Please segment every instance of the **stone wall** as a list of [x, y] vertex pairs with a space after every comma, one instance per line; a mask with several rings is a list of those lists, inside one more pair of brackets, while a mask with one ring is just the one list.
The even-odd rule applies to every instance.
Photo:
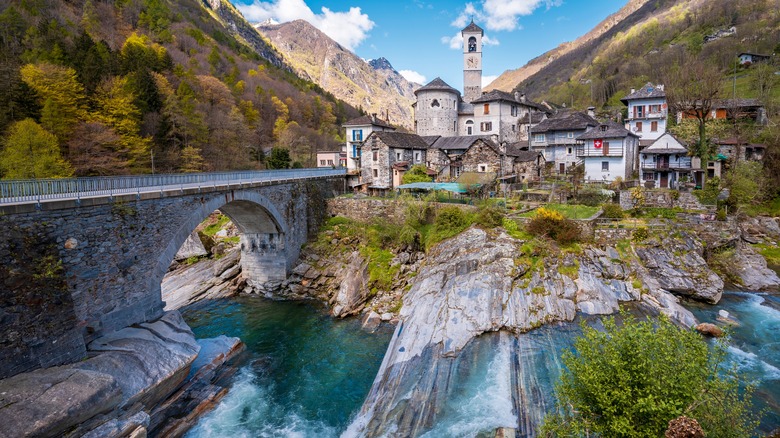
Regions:
[[[368, 222], [380, 218], [385, 219], [390, 222], [399, 223], [405, 219], [405, 207], [404, 203], [392, 199], [384, 200], [379, 199], [343, 198], [333, 198], [327, 200], [327, 215], [331, 217], [336, 216], [340, 216], [363, 222]], [[465, 210], [474, 211], [477, 207], [463, 204], [433, 203], [437, 208], [445, 206], [455, 206]]]
[[[649, 207], [656, 207], [669, 208], [678, 207], [687, 210], [708, 210], [709, 208], [701, 204], [695, 196], [689, 192], [678, 192], [674, 190], [658, 189], [656, 190], [644, 190], [644, 206]], [[619, 197], [620, 206], [625, 210], [633, 208], [630, 190], [621, 190]], [[673, 199], [673, 193], [679, 193], [678, 199]]]
[[[0, 234], [1, 309], [0, 378], [36, 368], [70, 362], [84, 355], [84, 344], [100, 336], [128, 326], [159, 318], [163, 311], [160, 288], [161, 281], [176, 253], [194, 228], [213, 211], [229, 204], [235, 213], [248, 206], [254, 206], [271, 218], [284, 250], [279, 254], [288, 270], [297, 258], [301, 247], [312, 232], [317, 230], [325, 213], [325, 199], [344, 184], [342, 179], [289, 183], [206, 193], [186, 189], [180, 193], [149, 196], [128, 195], [98, 202], [82, 202], [82, 206], [58, 209], [44, 206], [41, 210], [0, 215], [0, 229], [13, 231]], [[254, 224], [245, 219], [239, 226], [240, 231], [265, 233], [269, 224]], [[256, 245], [259, 251], [267, 250], [268, 246]], [[265, 241], [253, 235], [254, 242]]]

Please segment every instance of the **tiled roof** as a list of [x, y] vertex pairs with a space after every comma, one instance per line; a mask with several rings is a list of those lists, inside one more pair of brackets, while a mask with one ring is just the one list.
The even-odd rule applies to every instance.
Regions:
[[665, 97], [665, 93], [662, 85], [658, 86], [648, 82], [648, 83], [643, 86], [637, 90], [621, 99], [621, 102], [627, 105], [629, 100], [639, 99], [656, 98]]
[[534, 151], [524, 150], [521, 148], [526, 146], [525, 142], [521, 143], [514, 143], [506, 145], [506, 155], [511, 157], [515, 157], [515, 161], [525, 162], [534, 161], [538, 158], [541, 153], [538, 151]]
[[713, 108], [717, 109], [740, 108], [755, 107], [759, 107], [763, 106], [759, 99], [741, 98], [735, 99], [727, 99], [717, 100], [713, 102]]
[[537, 124], [541, 122], [545, 118], [546, 114], [545, 112], [535, 112], [531, 113], [527, 113], [519, 119], [519, 123], [524, 124], [529, 124], [529, 115], [530, 117], [530, 124]]
[[416, 134], [386, 131], [384, 132], [380, 131], [376, 131], [371, 133], [369, 137], [376, 136], [386, 145], [391, 148], [404, 149], [428, 149], [429, 145], [423, 138]]
[[628, 136], [639, 137], [637, 135], [624, 128], [623, 126], [614, 122], [608, 122], [606, 123], [602, 123], [591, 130], [577, 137], [578, 140], [584, 140], [608, 138], [623, 138]]
[[531, 129], [531, 133], [543, 133], [551, 131], [562, 131], [585, 130], [589, 127], [597, 126], [599, 123], [592, 117], [582, 112], [564, 111], [547, 118]]
[[475, 24], [472, 19], [469, 25], [464, 28], [461, 32], [478, 32], [482, 34], [484, 34], [484, 32], [482, 28]]
[[651, 145], [643, 150], [642, 153], [667, 154], [687, 154], [688, 151], [684, 144], [672, 134], [667, 132], [654, 141]]
[[418, 92], [423, 91], [437, 90], [440, 91], [448, 91], [456, 93], [460, 95], [459, 91], [450, 86], [440, 78], [438, 77], [433, 80], [427, 84], [421, 87], [414, 91], [415, 96]]
[[441, 136], [437, 135], [433, 135], [431, 136], [422, 136], [423, 140], [430, 146], [434, 144]]
[[473, 145], [476, 141], [481, 139], [486, 142], [490, 147], [495, 147], [490, 137], [482, 136], [455, 136], [451, 137], [439, 137], [431, 146], [430, 148], [448, 150], [466, 150]]
[[383, 127], [395, 129], [388, 122], [378, 118], [372, 118], [371, 116], [365, 115], [352, 119], [348, 121], [342, 125], [343, 127], [352, 126], [357, 126], [370, 125]]
[[547, 110], [542, 105], [528, 100], [523, 100], [517, 99], [513, 93], [510, 93], [499, 90], [491, 90], [491, 91], [483, 93], [484, 94], [470, 103], [475, 104], [500, 101], [506, 101], [514, 104], [528, 106], [543, 111]]

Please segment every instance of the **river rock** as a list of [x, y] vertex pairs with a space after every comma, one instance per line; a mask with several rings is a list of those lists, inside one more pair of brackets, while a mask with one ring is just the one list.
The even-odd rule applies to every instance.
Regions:
[[112, 376], [122, 389], [122, 405], [128, 406], [137, 402], [150, 407], [169, 396], [189, 374], [190, 366], [200, 349], [191, 330], [181, 317], [178, 311], [170, 311], [157, 321], [123, 329], [96, 339], [88, 345], [88, 351], [96, 355], [90, 359], [72, 365], [74, 369], [88, 370]]
[[749, 245], [740, 245], [735, 253], [733, 259], [725, 268], [730, 269], [732, 274], [739, 278], [740, 286], [747, 290], [756, 291], [776, 291], [780, 286], [780, 278], [777, 273], [768, 267], [766, 260]]
[[702, 334], [712, 337], [722, 337], [724, 334], [723, 330], [717, 326], [711, 323], [701, 323], [697, 325], [696, 324], [695, 329]]
[[188, 237], [173, 259], [178, 261], [187, 259], [191, 257], [200, 257], [208, 255], [208, 252], [201, 241], [196, 231], [193, 231]]
[[182, 266], [175, 270], [166, 274], [161, 284], [162, 298], [166, 303], [165, 310], [174, 310], [204, 299], [214, 299], [232, 296], [238, 292], [237, 284], [241, 270], [240, 263], [240, 251], [235, 248], [220, 259], [206, 259], [188, 266]]
[[334, 300], [332, 314], [337, 317], [345, 317], [356, 313], [360, 311], [361, 306], [369, 296], [368, 283], [369, 278], [368, 273], [368, 262], [362, 257], [358, 251], [354, 251], [351, 255], [348, 263], [343, 272], [343, 279]]
[[654, 244], [635, 248], [636, 253], [642, 263], [663, 290], [712, 304], [716, 304], [721, 298], [724, 284], [722, 279], [709, 268], [703, 257], [703, 249], [702, 244], [688, 233], [682, 232], [679, 238], [670, 238]]
[[379, 327], [381, 323], [381, 319], [379, 314], [373, 311], [367, 313], [363, 319], [361, 327], [365, 330], [372, 333]]
[[122, 389], [113, 375], [90, 370], [75, 369], [69, 366], [63, 366], [24, 373], [0, 381], [0, 437], [40, 436], [44, 437], [57, 436], [79, 424], [99, 414], [108, 412], [115, 408], [123, 399]]

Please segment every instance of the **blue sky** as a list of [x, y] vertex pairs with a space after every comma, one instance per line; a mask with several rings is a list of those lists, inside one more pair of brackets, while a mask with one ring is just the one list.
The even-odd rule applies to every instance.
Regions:
[[459, 41], [452, 41], [473, 16], [476, 23], [484, 29], [488, 44], [483, 48], [483, 82], [487, 82], [504, 71], [522, 66], [531, 59], [567, 41], [571, 41], [590, 30], [602, 20], [622, 7], [627, 0], [477, 0], [473, 1], [445, 0], [343, 0], [231, 0], [251, 23], [270, 19], [280, 22], [303, 19], [313, 24], [329, 36], [365, 59], [384, 57], [408, 79], [429, 81], [438, 76], [455, 88], [462, 89], [462, 56]]

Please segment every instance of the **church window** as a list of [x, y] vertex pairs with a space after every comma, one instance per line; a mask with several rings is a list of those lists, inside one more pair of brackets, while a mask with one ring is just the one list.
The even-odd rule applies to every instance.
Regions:
[[437, 99], [433, 99], [433, 101], [431, 103], [431, 107], [440, 107], [440, 104]]
[[486, 116], [487, 115], [490, 113], [490, 105], [489, 103], [485, 103], [483, 108], [483, 112]]
[[476, 52], [477, 48], [477, 45], [476, 38], [472, 36], [472, 37], [469, 38], [468, 43], [468, 51], [471, 52]]

